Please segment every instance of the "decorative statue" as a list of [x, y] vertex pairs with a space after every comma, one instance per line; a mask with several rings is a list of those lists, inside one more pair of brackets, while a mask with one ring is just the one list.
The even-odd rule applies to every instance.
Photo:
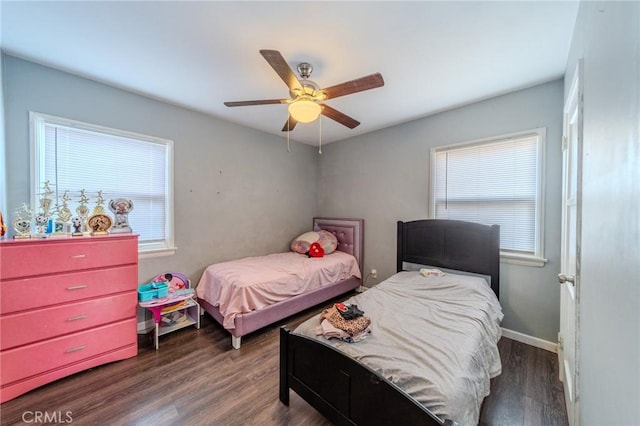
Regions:
[[128, 214], [133, 210], [134, 206], [132, 201], [123, 198], [119, 198], [110, 200], [109, 205], [110, 210], [114, 213], [115, 218], [115, 222], [110, 232], [112, 233], [132, 233], [132, 230], [128, 222]]

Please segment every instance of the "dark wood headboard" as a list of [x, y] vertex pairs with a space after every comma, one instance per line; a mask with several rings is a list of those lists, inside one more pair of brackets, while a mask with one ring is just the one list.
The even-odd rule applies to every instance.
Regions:
[[406, 222], [397, 221], [397, 272], [403, 271], [405, 262], [457, 270], [491, 276], [490, 286], [499, 298], [500, 244], [500, 231], [498, 225], [489, 226], [465, 221], [429, 219]]

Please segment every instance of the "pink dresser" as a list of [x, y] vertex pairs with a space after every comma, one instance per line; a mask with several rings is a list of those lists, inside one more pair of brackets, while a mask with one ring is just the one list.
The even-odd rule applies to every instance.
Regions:
[[115, 236], [38, 240], [8, 240], [0, 242], [0, 402], [4, 402], [37, 387], [73, 373], [106, 363], [137, 356], [137, 266], [138, 258], [137, 235], [120, 235]]

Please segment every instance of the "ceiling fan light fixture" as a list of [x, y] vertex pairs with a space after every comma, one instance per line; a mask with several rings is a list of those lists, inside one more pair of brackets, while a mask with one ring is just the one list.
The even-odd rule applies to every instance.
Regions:
[[299, 79], [295, 74], [280, 52], [275, 50], [263, 49], [259, 52], [287, 86], [290, 94], [290, 99], [270, 99], [228, 102], [223, 103], [228, 107], [280, 104], [287, 104], [289, 116], [281, 132], [290, 132], [295, 128], [297, 123], [309, 123], [318, 119], [321, 114], [330, 119], [350, 129], [357, 127], [360, 122], [324, 103], [325, 100], [339, 97], [384, 86], [384, 79], [380, 73], [376, 73], [345, 82], [322, 89], [314, 82], [309, 80], [313, 67], [308, 63], [302, 63], [298, 64]]
[[305, 123], [309, 123], [317, 119], [321, 113], [322, 107], [317, 103], [311, 100], [307, 99], [301, 99], [296, 101], [289, 104], [288, 109], [290, 115], [298, 122]]

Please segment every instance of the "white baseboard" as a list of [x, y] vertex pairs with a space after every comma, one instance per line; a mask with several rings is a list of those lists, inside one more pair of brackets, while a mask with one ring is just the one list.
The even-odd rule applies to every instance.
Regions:
[[502, 329], [503, 336], [516, 341], [545, 350], [555, 353], [557, 353], [558, 347], [557, 343], [552, 342], [531, 336], [522, 333], [507, 329], [503, 328]]
[[155, 324], [153, 320], [154, 319], [148, 319], [144, 321], [138, 321], [137, 326], [137, 333], [140, 334], [146, 334], [153, 330], [155, 328]]

